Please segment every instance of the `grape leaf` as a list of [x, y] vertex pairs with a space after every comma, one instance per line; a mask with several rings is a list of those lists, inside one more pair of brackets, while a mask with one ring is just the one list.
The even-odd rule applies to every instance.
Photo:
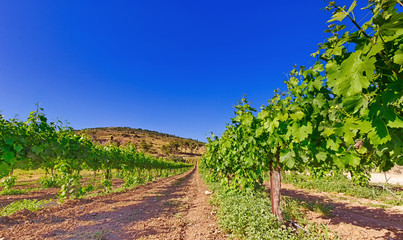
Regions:
[[393, 58], [393, 62], [400, 65], [403, 65], [403, 44], [400, 44], [399, 48], [400, 49], [396, 51], [394, 56]]
[[360, 160], [361, 160], [359, 156], [355, 154], [350, 152], [347, 152], [342, 156], [342, 160], [344, 163], [354, 167], [358, 166], [360, 164]]
[[391, 136], [390, 136], [387, 128], [385, 123], [384, 123], [382, 119], [378, 118], [375, 118], [372, 122], [372, 124], [374, 128], [374, 130], [368, 133], [368, 137], [369, 137], [371, 143], [375, 145], [380, 145], [386, 143], [386, 142], [391, 140]]
[[333, 151], [337, 151], [339, 147], [339, 145], [331, 139], [328, 139], [326, 143], [326, 148], [333, 150]]
[[352, 53], [348, 58], [339, 65], [333, 61], [330, 61], [326, 66], [327, 70], [328, 82], [329, 86], [333, 89], [334, 93], [338, 95], [346, 96], [346, 97], [355, 95], [361, 93], [363, 89], [368, 87], [372, 79], [375, 68], [375, 63], [376, 59], [372, 58], [361, 60], [362, 55], [360, 50]]
[[362, 108], [364, 98], [363, 98], [361, 94], [357, 94], [355, 95], [354, 95], [343, 98], [343, 105], [344, 109], [348, 112], [355, 113], [360, 110], [361, 106]]
[[295, 159], [294, 161], [295, 153], [293, 151], [289, 151], [284, 149], [280, 153], [280, 162], [285, 163], [286, 166], [291, 169], [295, 164]]
[[324, 152], [320, 152], [315, 155], [317, 159], [321, 161], [325, 161], [327, 158], [327, 154]]
[[7, 162], [13, 162], [11, 161], [15, 160], [15, 156], [13, 152], [8, 152], [4, 154], [3, 154], [2, 158]]

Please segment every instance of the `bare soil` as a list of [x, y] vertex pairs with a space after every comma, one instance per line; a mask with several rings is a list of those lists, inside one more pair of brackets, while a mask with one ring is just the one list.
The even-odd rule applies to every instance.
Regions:
[[[56, 206], [52, 205], [37, 212], [32, 212], [25, 210], [16, 213], [8, 217], [0, 217], [0, 239], [4, 240], [13, 239], [193, 239], [197, 240], [206, 239], [225, 239], [229, 237], [218, 229], [212, 207], [208, 202], [209, 196], [204, 193], [207, 188], [201, 179], [197, 170], [193, 169], [189, 172], [163, 179], [158, 180], [130, 191], [85, 199], [70, 201]], [[309, 202], [316, 202], [330, 205], [334, 207], [331, 216], [326, 216], [306, 210], [308, 221], [324, 224], [342, 239], [403, 239], [403, 207], [398, 207], [385, 209], [380, 208], [381, 204], [375, 201], [366, 199], [360, 199], [336, 193], [321, 193], [309, 190], [298, 189], [289, 184], [282, 184], [282, 195], [291, 197]], [[27, 195], [0, 196], [0, 205], [4, 206], [18, 199], [35, 199], [52, 198], [58, 192], [59, 188], [32, 191]], [[113, 184], [117, 186], [122, 183], [117, 181]]]
[[216, 219], [208, 202], [208, 196], [204, 193], [207, 188], [202, 181], [197, 170], [194, 169], [188, 172], [153, 182], [130, 191], [85, 199], [68, 201], [61, 205], [51, 206], [37, 212], [31, 212], [27, 210], [18, 212], [8, 217], [0, 217], [0, 239], [6, 240], [10, 239], [227, 239], [226, 235], [220, 232], [216, 224]]
[[385, 184], [386, 182], [392, 184], [402, 185], [403, 187], [403, 173], [371, 173], [371, 182], [376, 183], [380, 183]]
[[309, 202], [316, 202], [330, 205], [334, 207], [331, 216], [327, 217], [318, 213], [307, 211], [308, 221], [327, 225], [330, 230], [334, 232], [342, 239], [383, 239], [392, 240], [403, 239], [403, 210], [401, 207], [385, 209], [376, 206], [380, 204], [372, 200], [349, 197], [339, 193], [322, 193], [298, 189], [289, 184], [282, 184], [282, 188], [281, 192], [283, 196], [287, 196]]

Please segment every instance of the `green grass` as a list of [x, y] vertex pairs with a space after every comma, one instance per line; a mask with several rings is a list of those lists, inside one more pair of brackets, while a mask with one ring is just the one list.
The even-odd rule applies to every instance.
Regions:
[[[101, 186], [94, 186], [93, 190], [88, 193], [84, 196], [84, 198], [88, 198], [106, 195], [113, 193], [116, 193], [129, 191], [134, 189], [138, 187], [139, 186], [144, 185], [155, 180], [161, 180], [161, 179], [176, 175], [181, 174], [189, 170], [191, 168], [184, 168], [179, 171], [170, 173], [166, 175], [157, 178], [145, 179], [141, 182], [134, 182], [131, 184], [125, 184], [125, 183], [121, 186], [120, 187], [111, 189], [109, 192], [104, 191], [104, 188]], [[180, 183], [183, 179], [181, 178], [174, 184]]]
[[218, 209], [219, 226], [225, 231], [231, 233], [234, 237], [242, 239], [251, 239], [255, 240], [262, 239], [298, 239], [298, 237], [291, 228], [283, 227], [281, 223], [276, 220], [276, 217], [271, 214], [271, 210], [270, 199], [262, 193], [248, 192], [241, 193], [237, 192], [225, 192], [216, 186], [212, 202]]
[[[307, 221], [305, 211], [307, 209], [318, 212], [324, 215], [330, 215], [332, 210], [331, 206], [325, 204], [304, 202], [288, 197], [282, 197], [281, 206], [284, 216], [285, 224], [281, 223], [277, 219], [271, 212], [271, 204], [269, 194], [263, 191], [248, 191], [242, 192], [226, 191], [217, 183], [208, 182], [210, 188], [214, 193], [211, 199], [211, 203], [215, 206], [217, 213], [219, 226], [225, 232], [230, 233], [232, 238], [239, 239], [255, 240], [272, 239], [337, 239], [337, 236], [329, 231], [326, 225], [312, 224]], [[291, 228], [291, 221], [296, 222], [307, 230], [307, 232]], [[201, 170], [202, 176], [205, 176], [203, 170]]]
[[38, 179], [39, 180], [31, 181], [17, 181], [16, 186], [27, 186], [34, 185], [38, 184], [38, 185], [40, 184], [40, 180]]
[[49, 203], [53, 201], [52, 199], [46, 200], [35, 200], [37, 199], [31, 200], [24, 199], [22, 200], [16, 201], [12, 203], [1, 209], [0, 214], [0, 216], [8, 216], [14, 213], [15, 212], [25, 209], [32, 211], [36, 211], [44, 207]]
[[[283, 174], [283, 182], [290, 183], [298, 188], [311, 189], [321, 192], [327, 192], [331, 193], [333, 192], [342, 193], [353, 197], [371, 199], [383, 202], [384, 203], [392, 205], [403, 205], [402, 201], [393, 197], [385, 190], [381, 187], [372, 185], [362, 186], [355, 184], [349, 179], [345, 175], [327, 176], [319, 179], [303, 174]], [[395, 191], [394, 195], [396, 195], [402, 199], [403, 195], [403, 191]]]
[[[29, 194], [29, 192], [41, 190], [41, 188], [60, 188], [62, 184], [56, 172], [53, 178], [43, 169], [26, 170], [20, 169], [14, 169], [13, 179], [15, 179], [15, 186], [23, 186], [26, 188], [22, 189], [13, 189], [14, 186], [10, 186], [7, 190], [0, 182], [0, 195], [14, 195]], [[109, 188], [109, 191], [104, 191], [101, 193], [97, 190], [101, 190], [96, 186], [103, 178], [103, 173], [100, 171], [97, 172], [95, 181], [93, 178], [93, 171], [84, 170], [79, 173], [84, 179], [80, 180], [82, 185], [92, 185], [95, 187], [85, 189], [86, 195], [93, 196], [102, 195], [115, 192], [120, 192], [128, 190], [156, 179], [156, 176], [153, 177], [143, 174], [144, 181], [139, 182], [128, 182], [124, 178], [124, 188], [120, 187], [116, 188]], [[168, 177], [174, 175], [180, 174], [191, 169], [190, 168], [184, 168], [180, 170], [172, 170], [172, 172], [164, 169], [163, 174], [160, 178]], [[115, 170], [112, 170], [113, 179], [119, 179], [119, 171]], [[105, 189], [104, 185], [101, 189]]]
[[315, 212], [327, 217], [331, 216], [332, 211], [334, 210], [334, 206], [327, 204], [318, 202], [304, 201], [298, 199], [294, 199], [290, 197], [286, 196], [283, 196], [282, 199], [281, 204], [281, 208], [282, 208], [285, 215], [285, 219], [288, 219], [296, 222], [300, 222], [304, 224], [306, 224], [306, 222], [305, 215], [303, 210], [307, 210]]
[[0, 190], [0, 195], [17, 195], [28, 194], [29, 191], [28, 191], [24, 189], [25, 190], [17, 189], [5, 189], [1, 191]]

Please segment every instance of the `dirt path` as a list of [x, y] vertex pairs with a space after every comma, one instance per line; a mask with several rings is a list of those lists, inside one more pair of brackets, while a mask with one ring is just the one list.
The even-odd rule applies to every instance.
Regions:
[[[391, 184], [396, 184], [403, 185], [403, 174], [384, 173], [371, 173], [371, 177], [370, 181], [374, 183], [380, 183], [385, 184], [387, 179], [388, 180], [387, 182]], [[386, 178], [385, 177], [386, 175]]]
[[305, 201], [323, 203], [331, 205], [335, 208], [330, 217], [325, 217], [313, 212], [309, 212], [308, 217], [309, 221], [328, 225], [329, 229], [337, 233], [341, 239], [383, 239], [392, 240], [403, 239], [403, 208], [383, 209], [376, 206], [377, 202], [366, 199], [360, 199], [346, 196], [342, 194], [332, 193], [319, 193], [306, 190], [298, 189], [289, 184], [282, 184], [282, 188], [281, 192], [283, 196], [288, 196]]
[[36, 212], [23, 211], [15, 214], [10, 217], [0, 217], [0, 239], [114, 239], [227, 239], [217, 228], [215, 216], [211, 214], [212, 208], [208, 203], [208, 196], [203, 193], [206, 189], [196, 169], [183, 174], [156, 181], [124, 193], [117, 193], [83, 200], [71, 201]]

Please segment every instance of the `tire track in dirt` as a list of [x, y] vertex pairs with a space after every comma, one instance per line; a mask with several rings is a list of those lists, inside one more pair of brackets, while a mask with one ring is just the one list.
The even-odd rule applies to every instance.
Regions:
[[209, 198], [205, 193], [207, 188], [200, 176], [199, 172], [197, 171], [193, 174], [197, 175], [195, 177], [191, 178], [186, 187], [187, 189], [187, 202], [190, 202], [188, 212], [184, 219], [185, 223], [187, 224], [184, 232], [183, 239], [194, 240], [217, 239], [226, 239], [229, 237], [221, 233], [216, 224], [217, 220], [214, 214], [211, 205], [208, 204]]
[[199, 175], [198, 170], [194, 169], [182, 174], [159, 180], [123, 193], [116, 193], [88, 199], [69, 201], [63, 204], [47, 208], [37, 212], [24, 211], [18, 212], [9, 217], [0, 217], [0, 235], [4, 240], [13, 239], [227, 239], [217, 228], [215, 216], [211, 214], [212, 208], [208, 203], [208, 197], [204, 193], [205, 187]]

